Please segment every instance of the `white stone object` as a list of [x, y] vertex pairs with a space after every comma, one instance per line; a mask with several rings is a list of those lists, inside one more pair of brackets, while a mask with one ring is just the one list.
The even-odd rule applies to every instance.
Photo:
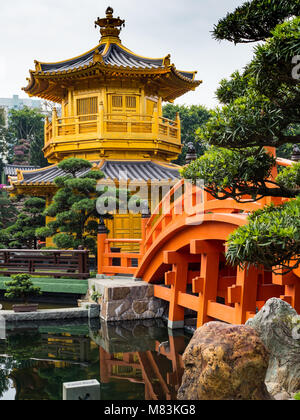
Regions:
[[63, 401], [100, 401], [100, 383], [96, 380], [89, 380], [87, 381], [83, 381], [67, 383], [63, 383]]

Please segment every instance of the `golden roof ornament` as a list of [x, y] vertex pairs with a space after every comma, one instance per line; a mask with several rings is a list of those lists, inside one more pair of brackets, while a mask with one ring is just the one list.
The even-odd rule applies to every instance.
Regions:
[[102, 37], [100, 41], [107, 37], [119, 38], [119, 35], [123, 27], [125, 27], [125, 20], [120, 19], [120, 17], [116, 18], [113, 17], [114, 10], [110, 7], [108, 7], [106, 11], [106, 18], [104, 18], [100, 19], [99, 16], [96, 22], [95, 20], [95, 28], [100, 27], [100, 32]]

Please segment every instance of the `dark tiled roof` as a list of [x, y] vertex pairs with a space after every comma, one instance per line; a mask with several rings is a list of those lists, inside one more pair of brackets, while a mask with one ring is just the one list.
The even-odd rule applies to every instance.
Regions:
[[[53, 182], [57, 177], [66, 175], [65, 173], [56, 166], [51, 166], [38, 171], [24, 172], [23, 174], [24, 180], [20, 182], [22, 183], [20, 184], [28, 184], [53, 183]], [[89, 172], [89, 170], [86, 170], [81, 172], [77, 175], [81, 176]]]
[[177, 69], [178, 74], [179, 73], [186, 78], [192, 80], [194, 80], [195, 74], [194, 72], [188, 72], [178, 71]]
[[175, 180], [180, 178], [178, 170], [175, 166], [173, 167], [166, 167], [150, 161], [143, 162], [137, 161], [130, 162], [126, 161], [106, 161], [101, 169], [105, 174], [108, 179], [114, 179], [123, 180], [127, 178], [131, 180], [142, 180], [146, 181], [151, 180], [164, 180], [168, 179]]
[[29, 166], [9, 165], [5, 165], [3, 170], [5, 175], [8, 176], [17, 176], [17, 170], [25, 171], [30, 170], [39, 169], [39, 167]]
[[[135, 55], [122, 48], [117, 44], [110, 44], [108, 50], [103, 57], [104, 64], [113, 66], [146, 69], [154, 69], [164, 67], [163, 63], [164, 59], [153, 59], [143, 58]], [[92, 64], [96, 52], [103, 53], [107, 44], [103, 44], [82, 56], [77, 58], [60, 63], [52, 64], [45, 64], [41, 63], [41, 71], [47, 73], [55, 73], [65, 71], [74, 70]]]
[[[151, 161], [105, 161], [100, 170], [105, 174], [105, 178], [115, 180], [115, 179], [122, 180], [127, 178], [131, 180], [142, 180], [146, 181], [153, 180], [175, 180], [180, 178], [178, 168], [174, 165], [170, 164], [165, 166]], [[29, 184], [36, 184], [53, 183], [54, 179], [59, 176], [65, 175], [65, 173], [56, 166], [52, 166], [38, 171], [26, 172], [23, 173], [24, 180], [20, 182], [22, 185]], [[77, 174], [81, 176], [90, 171], [89, 170]], [[94, 162], [98, 164], [101, 162]]]
[[[118, 67], [118, 68], [143, 69], [147, 70], [165, 68], [164, 63], [164, 59], [156, 59], [146, 58], [136, 55], [133, 53], [117, 44], [111, 43], [106, 53], [102, 55], [103, 59], [103, 64], [107, 66]], [[89, 66], [94, 63], [94, 58], [95, 54], [103, 54], [106, 49], [106, 44], [102, 44], [91, 51], [79, 57], [59, 63], [40, 63], [42, 72], [46, 74], [57, 74], [62, 72], [75, 71], [84, 67]], [[185, 72], [176, 70], [177, 74], [193, 82], [196, 73], [190, 72]]]

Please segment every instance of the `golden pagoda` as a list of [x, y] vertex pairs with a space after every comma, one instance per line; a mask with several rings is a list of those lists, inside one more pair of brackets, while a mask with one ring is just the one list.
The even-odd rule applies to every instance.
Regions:
[[[106, 179], [120, 181], [120, 173], [127, 172], [129, 180], [139, 180], [150, 181], [155, 179], [176, 181], [179, 177], [178, 171], [179, 167], [171, 162], [177, 158], [182, 149], [180, 119], [172, 121], [163, 117], [162, 105], [164, 101], [172, 101], [199, 86], [201, 82], [195, 80], [196, 72], [179, 71], [171, 61], [170, 54], [158, 59], [144, 57], [134, 53], [122, 45], [119, 35], [126, 21], [113, 17], [113, 9], [109, 7], [103, 19], [98, 18], [95, 25], [100, 27], [101, 36], [100, 43], [93, 49], [77, 57], [62, 62], [46, 63], [35, 61], [35, 70], [31, 70], [27, 87], [22, 89], [31, 97], [35, 96], [61, 105], [61, 116], [54, 107], [51, 122], [47, 117], [45, 123], [45, 138], [44, 155], [53, 166], [33, 171], [19, 171], [17, 177], [11, 180], [11, 192], [17, 194], [44, 196], [50, 204], [56, 188], [53, 182], [60, 172], [56, 165], [61, 161], [71, 156], [90, 160], [105, 173]], [[115, 226], [120, 226], [119, 230], [112, 229], [114, 237], [135, 237], [141, 233], [138, 223], [131, 223], [130, 219], [133, 215], [122, 218], [122, 223], [114, 222]]]

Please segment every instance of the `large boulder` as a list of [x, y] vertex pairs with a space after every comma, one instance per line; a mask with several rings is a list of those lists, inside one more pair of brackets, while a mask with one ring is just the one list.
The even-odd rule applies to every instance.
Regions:
[[269, 355], [258, 334], [251, 327], [230, 325], [219, 322], [211, 322], [198, 329], [195, 333], [183, 356], [185, 371], [182, 385], [178, 394], [178, 400], [271, 400], [265, 385], [265, 378], [268, 367]]
[[288, 303], [276, 298], [272, 298], [266, 304], [260, 312], [246, 324], [256, 330], [266, 347], [270, 353], [270, 360], [269, 367], [266, 378], [267, 387], [272, 395], [280, 394], [287, 392], [291, 395], [300, 391], [300, 318], [297, 313]]

